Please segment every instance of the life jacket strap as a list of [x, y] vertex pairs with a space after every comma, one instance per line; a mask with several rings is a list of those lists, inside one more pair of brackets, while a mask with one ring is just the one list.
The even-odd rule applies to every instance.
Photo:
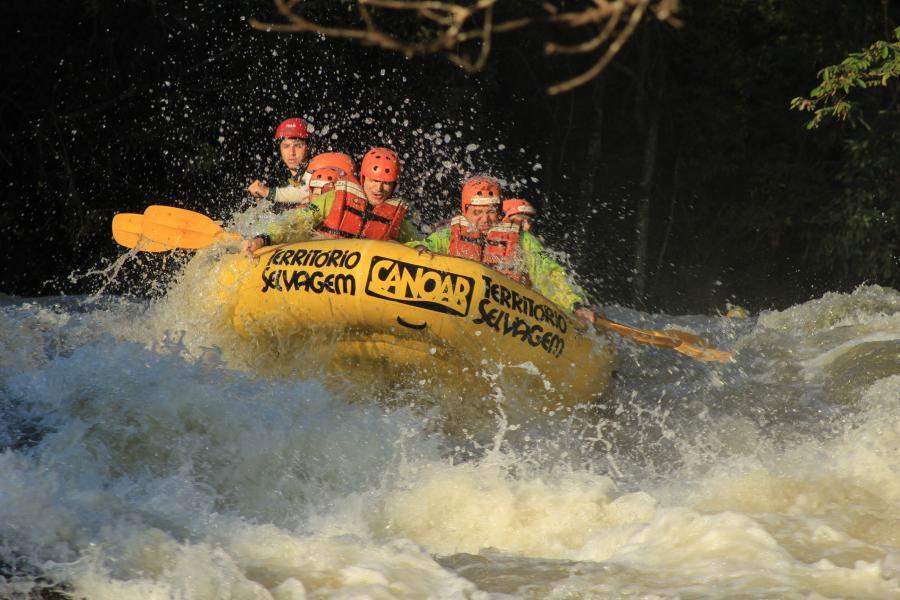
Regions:
[[359, 236], [342, 230], [320, 225], [318, 228], [318, 231], [345, 238], [355, 238]]

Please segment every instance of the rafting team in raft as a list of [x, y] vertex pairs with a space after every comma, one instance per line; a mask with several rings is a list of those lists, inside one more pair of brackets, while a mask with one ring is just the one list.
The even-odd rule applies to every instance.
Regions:
[[355, 238], [395, 241], [417, 249], [422, 254], [439, 253], [478, 261], [535, 290], [585, 321], [594, 324], [595, 314], [568, 281], [564, 269], [550, 257], [539, 240], [529, 232], [536, 210], [528, 201], [520, 199], [503, 199], [500, 184], [494, 178], [478, 176], [464, 182], [461, 197], [461, 213], [453, 217], [448, 225], [421, 239], [415, 227], [406, 217], [408, 208], [405, 201], [393, 196], [401, 174], [400, 162], [396, 152], [384, 147], [371, 148], [363, 158], [357, 179], [352, 158], [347, 154], [332, 152], [319, 154], [307, 162], [310, 132], [309, 124], [301, 118], [289, 118], [278, 125], [274, 137], [289, 175], [284, 186], [269, 187], [256, 179], [246, 190], [255, 197], [296, 206], [260, 234], [243, 242], [243, 251], [249, 255], [266, 245], [306, 241], [312, 237]]

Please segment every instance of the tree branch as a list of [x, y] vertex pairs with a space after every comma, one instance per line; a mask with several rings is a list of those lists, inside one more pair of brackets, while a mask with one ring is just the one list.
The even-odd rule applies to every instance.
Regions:
[[[324, 25], [302, 15], [299, 11], [304, 0], [272, 0], [285, 23], [271, 23], [250, 19], [252, 28], [265, 31], [306, 33], [313, 32], [331, 38], [348, 39], [402, 53], [408, 57], [442, 52], [452, 62], [468, 72], [481, 71], [489, 60], [494, 36], [535, 26], [548, 25], [563, 27], [567, 38], [582, 31], [596, 31], [588, 40], [574, 44], [545, 43], [544, 52], [547, 56], [566, 54], [597, 54], [597, 59], [591, 67], [575, 77], [551, 86], [547, 91], [551, 95], [569, 91], [593, 79], [610, 63], [649, 11], [659, 20], [677, 27], [682, 24], [674, 15], [678, 7], [678, 0], [582, 0], [587, 5], [579, 10], [562, 11], [554, 2], [544, 2], [534, 14], [514, 15], [504, 19], [496, 19], [495, 8], [499, 8], [500, 0], [478, 0], [469, 6], [435, 0], [357, 0], [356, 5], [359, 26], [332, 26]], [[430, 23], [434, 28], [434, 38], [425, 42], [402, 39], [388, 32], [377, 22], [376, 15], [400, 15], [411, 15]], [[466, 44], [477, 44], [479, 48], [475, 60], [463, 53]], [[522, 7], [513, 0], [509, 0], [504, 6], [511, 12]]]

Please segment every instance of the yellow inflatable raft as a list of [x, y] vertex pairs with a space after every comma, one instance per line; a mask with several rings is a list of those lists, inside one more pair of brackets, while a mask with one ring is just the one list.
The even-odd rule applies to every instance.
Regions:
[[285, 349], [279, 358], [293, 370], [302, 371], [304, 366], [346, 377], [359, 374], [356, 385], [369, 386], [374, 396], [377, 381], [402, 379], [416, 389], [427, 389], [430, 383], [462, 401], [478, 397], [527, 399], [532, 409], [550, 411], [592, 401], [608, 387], [614, 364], [614, 347], [546, 298], [479, 263], [455, 257], [423, 255], [398, 243], [367, 240], [317, 240], [262, 249], [256, 262], [238, 254], [229, 257], [218, 287], [236, 331], [264, 347], [274, 345]]

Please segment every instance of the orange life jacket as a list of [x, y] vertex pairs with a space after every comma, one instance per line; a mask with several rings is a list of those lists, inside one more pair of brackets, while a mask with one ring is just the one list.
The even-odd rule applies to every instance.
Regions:
[[407, 211], [407, 204], [401, 199], [390, 199], [376, 206], [369, 204], [361, 186], [350, 180], [339, 180], [334, 185], [335, 195], [330, 212], [316, 230], [330, 237], [361, 238], [383, 240], [396, 240]]
[[527, 273], [527, 268], [523, 260], [519, 243], [520, 235], [520, 227], [512, 223], [498, 223], [483, 234], [469, 221], [460, 214], [451, 220], [449, 254], [455, 256], [477, 261], [490, 266], [513, 280], [530, 287], [531, 283]]

